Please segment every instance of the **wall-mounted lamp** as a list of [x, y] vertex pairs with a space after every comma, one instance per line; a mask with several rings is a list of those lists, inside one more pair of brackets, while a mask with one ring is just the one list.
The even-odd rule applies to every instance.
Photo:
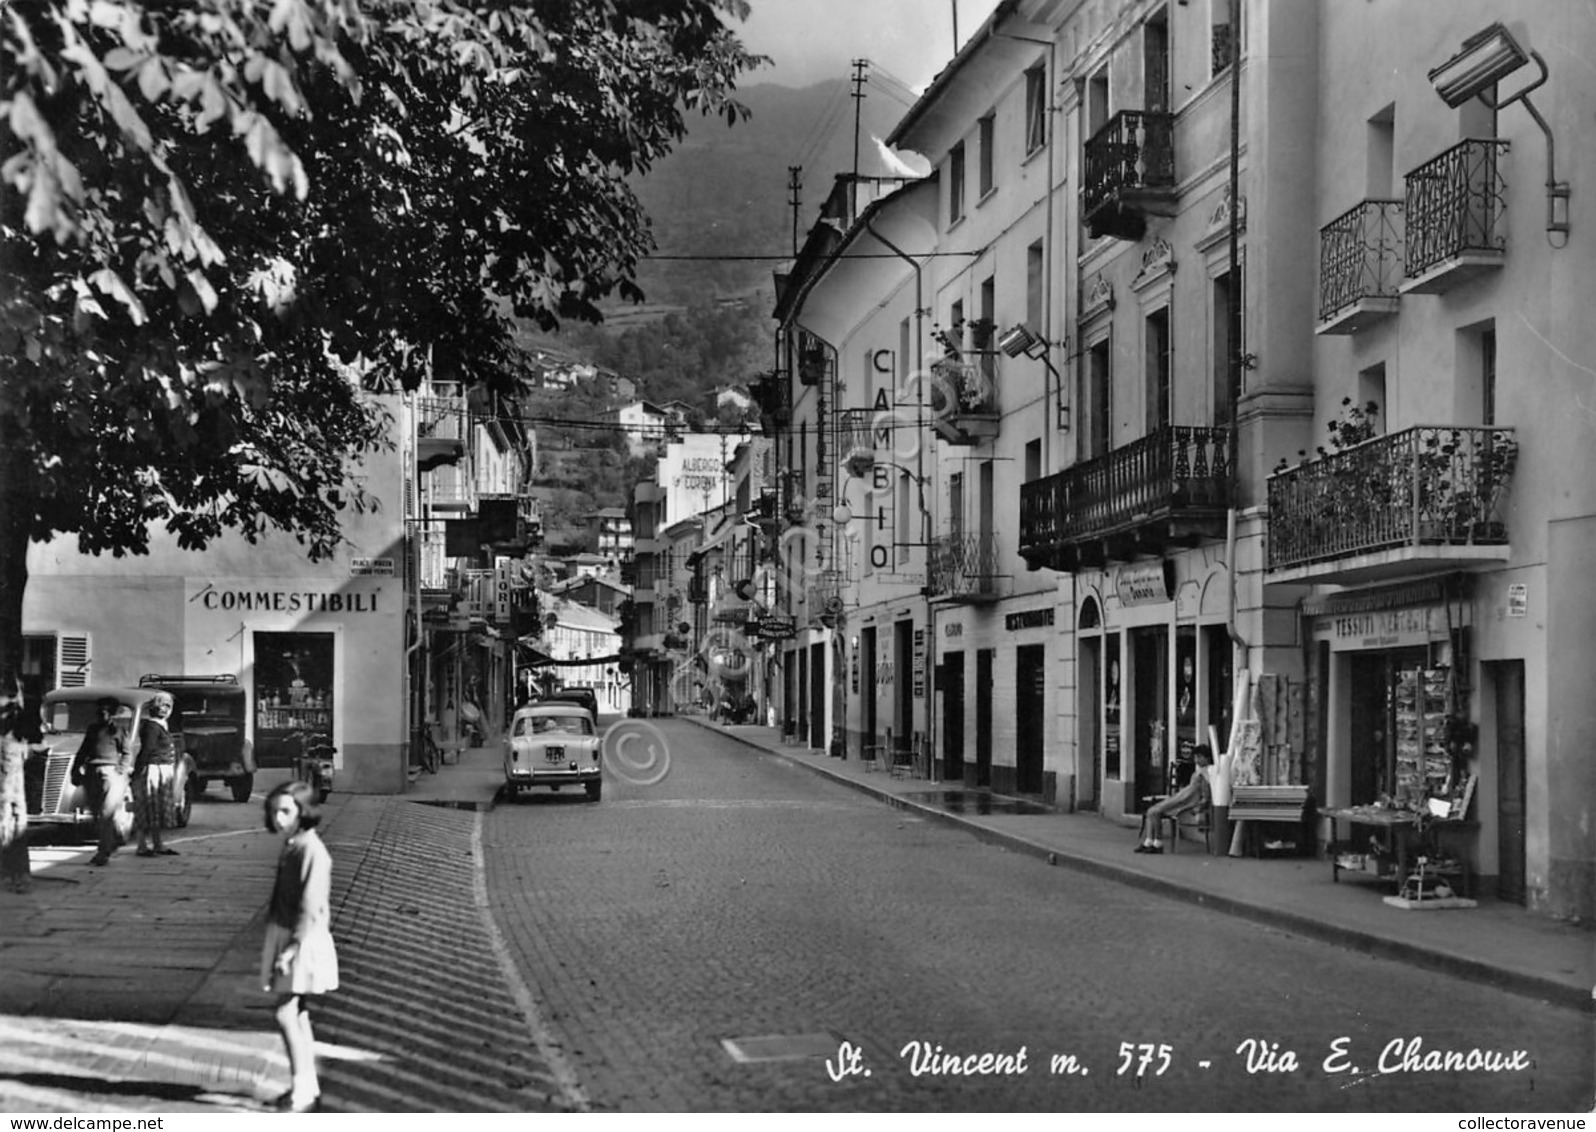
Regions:
[[1046, 342], [1033, 332], [1024, 324], [1020, 322], [999, 336], [997, 344], [1001, 352], [1008, 357], [1016, 357], [1021, 355], [1032, 356], [1031, 351], [1038, 346], [1046, 347]]
[[[1545, 83], [1549, 73], [1546, 63], [1538, 52], [1524, 49], [1506, 26], [1498, 22], [1466, 39], [1458, 53], [1427, 73], [1437, 93], [1448, 106], [1455, 108], [1476, 97], [1497, 110], [1520, 101], [1545, 135], [1547, 144], [1547, 231], [1566, 235], [1570, 232], [1569, 215], [1570, 185], [1556, 179], [1554, 138], [1548, 124], [1527, 96]], [[1537, 79], [1499, 103], [1491, 93], [1499, 81], [1515, 72], [1532, 60], [1541, 73]]]
[[998, 337], [997, 344], [1000, 351], [1009, 358], [1024, 356], [1041, 361], [1055, 380], [1058, 409], [1057, 414], [1057, 428], [1062, 431], [1068, 431], [1070, 424], [1070, 410], [1066, 402], [1063, 377], [1048, 358], [1049, 342], [1029, 329], [1025, 323], [1017, 323]]

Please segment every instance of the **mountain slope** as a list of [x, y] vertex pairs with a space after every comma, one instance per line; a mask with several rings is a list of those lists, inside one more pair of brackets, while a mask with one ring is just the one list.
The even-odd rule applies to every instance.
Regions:
[[[789, 166], [802, 165], [798, 233], [800, 242], [839, 173], [852, 171], [854, 158], [854, 102], [849, 81], [840, 79], [801, 89], [762, 84], [739, 90], [738, 97], [752, 111], [749, 119], [729, 128], [723, 120], [693, 118], [686, 138], [646, 176], [633, 183], [652, 220], [657, 244], [656, 257], [643, 265], [640, 280], [650, 303], [680, 305], [763, 290], [768, 297], [775, 259], [667, 259], [673, 256], [789, 256], [793, 248], [793, 217], [788, 186]], [[861, 175], [889, 175], [871, 136], [884, 137], [906, 109], [907, 96], [884, 85], [866, 84], [860, 115], [858, 154]]]

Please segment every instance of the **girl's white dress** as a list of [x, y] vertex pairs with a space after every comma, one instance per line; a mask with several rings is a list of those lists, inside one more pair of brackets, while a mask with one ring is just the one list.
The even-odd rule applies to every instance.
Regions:
[[[280, 856], [261, 961], [261, 986], [275, 994], [325, 994], [338, 988], [338, 962], [330, 924], [331, 857], [315, 830], [298, 832], [286, 841]], [[296, 955], [286, 974], [277, 971], [277, 960], [290, 944], [298, 944]]]

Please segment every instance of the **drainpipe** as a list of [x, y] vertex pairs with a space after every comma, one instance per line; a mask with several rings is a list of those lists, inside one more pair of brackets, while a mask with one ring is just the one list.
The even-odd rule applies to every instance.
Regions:
[[1236, 568], [1237, 502], [1240, 480], [1239, 401], [1241, 395], [1243, 343], [1241, 339], [1244, 292], [1241, 279], [1238, 242], [1240, 202], [1239, 184], [1241, 25], [1241, 5], [1237, 5], [1235, 26], [1230, 41], [1231, 95], [1230, 114], [1229, 189], [1230, 194], [1228, 271], [1233, 293], [1228, 316], [1230, 345], [1228, 364], [1231, 438], [1230, 443], [1230, 505], [1227, 516], [1226, 561], [1229, 578], [1227, 610], [1227, 628], [1241, 668], [1247, 668], [1249, 654], [1247, 642], [1239, 630], [1237, 619], [1237, 572]]
[[[911, 266], [915, 277], [915, 365], [917, 396], [916, 484], [921, 522], [921, 544], [925, 574], [921, 593], [925, 601], [927, 634], [932, 632], [935, 616], [930, 590], [930, 575], [929, 510], [925, 495], [924, 456], [925, 432], [925, 382], [923, 364], [923, 280], [921, 264], [888, 239], [874, 227], [873, 217], [866, 215], [863, 225], [879, 242]], [[926, 733], [929, 781], [936, 782], [935, 763], [932, 753], [935, 749], [935, 727], [934, 686], [927, 686]], [[927, 659], [934, 659], [936, 644], [933, 639], [927, 642]], [[928, 685], [935, 685], [928, 671]]]
[[[1229, 574], [1227, 590], [1227, 627], [1233, 650], [1233, 674], [1249, 669], [1249, 646], [1238, 628], [1237, 611], [1238, 572], [1236, 567], [1237, 507], [1240, 478], [1239, 402], [1241, 394], [1243, 344], [1241, 340], [1243, 292], [1238, 245], [1240, 202], [1239, 184], [1241, 24], [1242, 4], [1233, 6], [1235, 18], [1230, 43], [1230, 65], [1231, 73], [1229, 179], [1230, 200], [1228, 269], [1233, 294], [1228, 319], [1230, 344], [1227, 375], [1230, 397], [1230, 505], [1227, 512], [1226, 567]], [[1219, 852], [1240, 856], [1239, 831], [1232, 838], [1229, 819], [1229, 781], [1223, 784], [1225, 806], [1215, 801], [1212, 818]], [[1233, 708], [1232, 730], [1239, 720], [1239, 709]], [[1227, 735], [1227, 759], [1233, 756]]]

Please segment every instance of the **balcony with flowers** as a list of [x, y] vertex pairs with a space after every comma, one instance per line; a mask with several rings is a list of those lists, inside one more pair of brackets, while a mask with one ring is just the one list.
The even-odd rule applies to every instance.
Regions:
[[[937, 327], [931, 334], [943, 347], [944, 355], [930, 365], [931, 379], [928, 396], [932, 428], [942, 440], [953, 446], [971, 446], [999, 435], [1001, 418], [998, 394], [998, 353], [991, 348], [996, 325], [989, 319], [976, 319], [955, 324], [947, 330]], [[967, 326], [972, 346], [967, 354], [963, 347], [963, 336]]]
[[1506, 560], [1510, 553], [1504, 505], [1518, 451], [1512, 428], [1424, 425], [1362, 440], [1291, 467], [1280, 468], [1268, 480], [1269, 524], [1266, 567], [1269, 582], [1362, 583]]

